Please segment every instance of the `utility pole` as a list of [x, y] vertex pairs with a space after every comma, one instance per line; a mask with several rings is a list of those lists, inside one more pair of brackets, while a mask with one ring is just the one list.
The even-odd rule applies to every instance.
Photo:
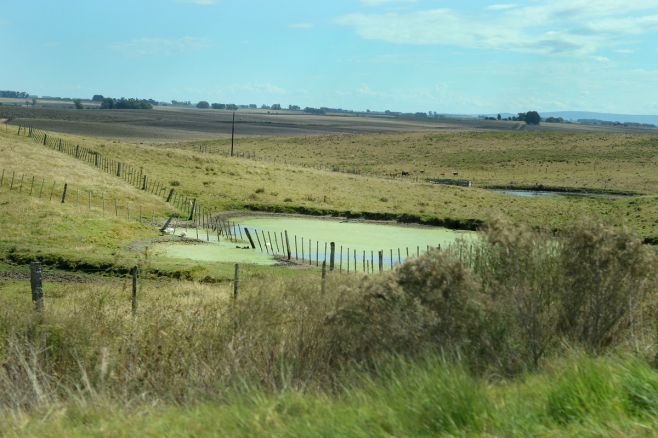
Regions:
[[234, 142], [235, 124], [235, 112], [233, 112], [232, 122], [232, 126], [231, 145], [231, 157], [233, 157], [234, 153]]

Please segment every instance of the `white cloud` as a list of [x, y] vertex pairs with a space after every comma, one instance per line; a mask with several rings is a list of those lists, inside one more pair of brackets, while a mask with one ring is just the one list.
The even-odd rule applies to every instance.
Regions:
[[[592, 54], [603, 49], [613, 49], [617, 46], [625, 46], [624, 37], [658, 31], [658, 0], [598, 0], [594, 6], [589, 0], [556, 0], [531, 3], [531, 7], [512, 4], [492, 4], [481, 14], [472, 16], [447, 8], [424, 10], [411, 12], [357, 13], [344, 16], [336, 20], [339, 24], [353, 28], [357, 34], [366, 39], [378, 40], [399, 44], [438, 45], [551, 54]], [[382, 0], [367, 0], [377, 2]]]
[[211, 6], [217, 3], [217, 0], [176, 0], [177, 3], [190, 4], [192, 4], [202, 6]]
[[204, 39], [187, 36], [179, 38], [172, 38], [174, 39], [148, 37], [135, 39], [128, 41], [115, 43], [111, 45], [113, 49], [123, 54], [130, 56], [140, 56], [173, 55], [202, 49], [208, 46]]
[[314, 24], [312, 23], [307, 22], [304, 22], [300, 23], [294, 23], [289, 25], [288, 27], [292, 29], [310, 29], [314, 27]]

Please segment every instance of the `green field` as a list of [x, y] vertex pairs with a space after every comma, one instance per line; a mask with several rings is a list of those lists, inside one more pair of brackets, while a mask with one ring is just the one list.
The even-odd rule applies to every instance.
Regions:
[[[0, 268], [0, 436], [256, 435], [261, 436], [434, 436], [439, 435], [650, 436], [658, 425], [656, 314], [658, 252], [658, 212], [657, 141], [652, 135], [579, 132], [438, 132], [239, 138], [238, 149], [255, 153], [259, 161], [198, 151], [196, 140], [178, 144], [49, 133], [137, 169], [189, 199], [197, 199], [204, 220], [224, 220], [275, 233], [286, 230], [307, 242], [335, 241], [339, 246], [368, 250], [424, 247], [426, 253], [380, 275], [332, 272], [323, 281], [319, 267], [300, 263], [278, 263], [220, 235], [221, 245], [193, 241], [217, 239], [217, 230], [196, 229], [183, 217], [171, 223], [176, 235], [161, 235], [158, 229], [172, 213], [184, 213], [164, 199], [66, 154], [48, 148], [11, 130], [0, 134]], [[486, 189], [492, 186], [538, 186], [634, 193], [629, 197], [511, 197]], [[30, 293], [29, 261], [40, 260], [44, 268], [44, 312], [35, 312]], [[428, 184], [424, 178], [472, 178], [475, 187], [467, 188]], [[478, 238], [428, 251], [449, 234], [472, 235], [478, 229]], [[255, 211], [335, 216], [331, 218], [253, 216]], [[136, 265], [140, 273], [133, 315], [130, 270]], [[236, 254], [241, 254], [238, 284], [234, 282]], [[214, 138], [208, 145], [226, 145], [226, 139]], [[62, 204], [64, 182], [69, 192]], [[447, 225], [448, 231], [427, 226]]]

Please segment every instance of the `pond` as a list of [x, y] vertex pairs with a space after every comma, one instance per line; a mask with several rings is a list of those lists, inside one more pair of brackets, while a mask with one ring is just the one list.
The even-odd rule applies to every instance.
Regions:
[[544, 197], [548, 196], [551, 197], [555, 196], [572, 197], [589, 197], [598, 198], [615, 199], [630, 196], [626, 194], [604, 193], [597, 192], [577, 191], [560, 191], [542, 190], [512, 189], [491, 189], [492, 191], [510, 196], [531, 197]]
[[[316, 218], [262, 215], [231, 218], [224, 227], [224, 233], [220, 236], [216, 233], [199, 230], [198, 238], [206, 243], [192, 241], [160, 244], [155, 247], [156, 255], [172, 258], [182, 258], [201, 261], [248, 263], [270, 265], [286, 261], [289, 244], [291, 258], [303, 263], [319, 266], [324, 260], [329, 264], [330, 242], [335, 242], [335, 259], [336, 269], [343, 270], [372, 271], [378, 269], [380, 250], [384, 267], [388, 269], [410, 257], [419, 255], [434, 247], [445, 248], [459, 239], [475, 239], [475, 232], [453, 230], [437, 227], [419, 226], [328, 218]], [[193, 239], [197, 238], [196, 229], [174, 229], [173, 234]], [[247, 236], [248, 231], [256, 248], [252, 249]], [[226, 231], [230, 232], [231, 239], [226, 238]], [[286, 232], [288, 238], [286, 246]]]

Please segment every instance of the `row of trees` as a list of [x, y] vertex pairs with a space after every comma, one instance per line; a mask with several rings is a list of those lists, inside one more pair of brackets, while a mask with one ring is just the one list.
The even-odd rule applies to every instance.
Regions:
[[0, 90], [0, 98], [20, 98], [22, 99], [29, 98], [29, 94], [26, 92], [22, 92], [6, 90]]
[[102, 99], [100, 107], [102, 109], [152, 109], [153, 105], [158, 103], [151, 99], [122, 98], [116, 99], [108, 97]]
[[[512, 116], [505, 118], [502, 117], [500, 113], [495, 117], [485, 117], [486, 120], [497, 120], [520, 121], [525, 122], [530, 125], [539, 125], [542, 119], [537, 111], [529, 111], [525, 113], [518, 113], [517, 117]], [[551, 117], [545, 121], [552, 122]]]

